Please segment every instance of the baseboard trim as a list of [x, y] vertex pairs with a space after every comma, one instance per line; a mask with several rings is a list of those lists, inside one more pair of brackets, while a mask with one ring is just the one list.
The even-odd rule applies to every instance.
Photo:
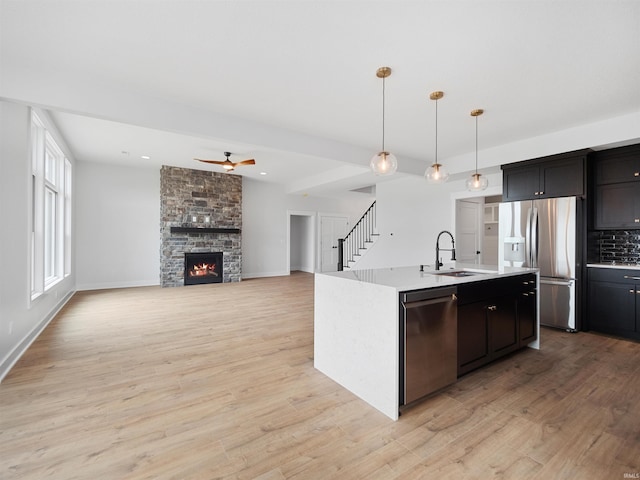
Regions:
[[278, 272], [271, 272], [251, 273], [247, 273], [243, 272], [242, 274], [242, 278], [244, 279], [257, 278], [269, 277], [282, 276], [286, 276], [290, 275], [290, 272], [286, 271], [280, 271]]
[[110, 289], [125, 288], [138, 287], [155, 286], [159, 286], [160, 284], [158, 279], [154, 280], [144, 280], [132, 282], [111, 282], [107, 283], [85, 284], [77, 285], [77, 291], [97, 290]]

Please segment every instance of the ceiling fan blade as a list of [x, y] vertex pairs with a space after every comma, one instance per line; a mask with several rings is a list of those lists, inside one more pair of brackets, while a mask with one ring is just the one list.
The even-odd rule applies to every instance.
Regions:
[[249, 159], [238, 162], [236, 162], [235, 165], [254, 165], [255, 163], [255, 159]]
[[222, 165], [227, 164], [228, 160], [223, 161], [207, 160], [195, 158], [193, 159], [202, 162], [211, 164]]

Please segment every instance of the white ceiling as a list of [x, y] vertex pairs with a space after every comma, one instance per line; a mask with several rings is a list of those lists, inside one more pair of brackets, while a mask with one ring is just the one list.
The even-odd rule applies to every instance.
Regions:
[[[224, 150], [234, 152], [232, 159], [256, 158], [257, 166], [237, 168], [236, 172], [253, 178], [285, 184], [288, 191], [330, 194], [375, 182], [367, 167], [370, 158], [381, 147], [382, 81], [374, 75], [378, 66], [390, 66], [394, 72], [386, 81], [385, 146], [398, 156], [401, 173], [420, 174], [435, 158], [435, 106], [428, 93], [442, 89], [446, 95], [438, 103], [438, 150], [440, 160], [451, 159], [453, 173], [473, 169], [475, 126], [470, 110], [483, 107], [485, 114], [479, 118], [479, 145], [481, 150], [640, 112], [640, 1], [615, 1], [368, 1], [134, 1], [0, 0], [2, 69], [0, 97], [34, 103], [53, 110], [55, 120], [78, 160], [147, 165], [167, 164], [212, 170], [222, 170], [193, 161], [194, 157], [222, 159]], [[529, 158], [524, 150], [513, 161]]]

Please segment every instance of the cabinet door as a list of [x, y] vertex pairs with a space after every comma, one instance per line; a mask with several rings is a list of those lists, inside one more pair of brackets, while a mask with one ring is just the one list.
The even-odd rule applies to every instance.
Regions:
[[489, 334], [492, 357], [496, 358], [513, 351], [519, 348], [519, 341], [516, 308], [516, 296], [511, 296], [500, 297], [486, 306], [489, 318]]
[[519, 345], [522, 347], [526, 346], [531, 342], [537, 340], [536, 323], [536, 291], [533, 289], [527, 292], [522, 292], [518, 298], [517, 311], [518, 316], [519, 338]]
[[488, 318], [486, 314], [485, 304], [481, 302], [474, 303], [458, 306], [458, 333], [457, 337], [458, 365], [458, 376], [462, 375], [489, 362], [490, 358], [489, 335]]
[[598, 186], [596, 190], [596, 204], [595, 229], [620, 228], [640, 228], [640, 183], [628, 183], [621, 183], [602, 185]]
[[540, 175], [540, 169], [538, 164], [531, 166], [525, 166], [509, 168], [504, 168], [503, 173], [503, 201], [515, 201], [538, 198], [537, 191], [539, 195]]
[[640, 147], [637, 145], [627, 147], [622, 147], [596, 153], [596, 170], [595, 172], [597, 184], [606, 184], [637, 181], [640, 181]]
[[636, 315], [636, 285], [628, 284], [593, 281], [589, 281], [588, 287], [589, 311], [589, 328], [598, 331], [615, 334], [624, 335], [637, 332], [635, 319]]
[[573, 158], [546, 162], [540, 165], [540, 186], [539, 197], [552, 198], [566, 196], [580, 196], [584, 194], [584, 156]]

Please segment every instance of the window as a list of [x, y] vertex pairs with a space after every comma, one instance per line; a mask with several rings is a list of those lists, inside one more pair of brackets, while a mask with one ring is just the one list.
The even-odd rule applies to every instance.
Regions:
[[31, 299], [36, 298], [71, 272], [71, 164], [51, 134], [37, 115], [32, 112], [31, 143], [32, 150], [31, 235]]

